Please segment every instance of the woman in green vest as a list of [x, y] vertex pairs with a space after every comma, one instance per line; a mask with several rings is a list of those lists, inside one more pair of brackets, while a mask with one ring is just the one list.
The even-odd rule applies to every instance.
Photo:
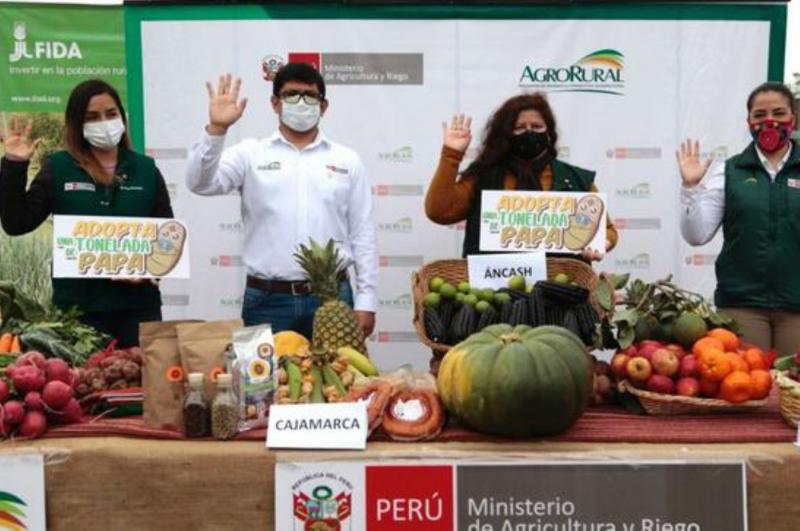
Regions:
[[782, 354], [794, 353], [800, 346], [800, 213], [800, 151], [791, 138], [795, 126], [796, 104], [790, 89], [779, 83], [764, 83], [752, 91], [747, 100], [747, 124], [753, 140], [743, 152], [725, 161], [700, 160], [700, 142], [686, 140], [677, 154], [681, 176], [681, 228], [684, 239], [691, 245], [703, 245], [711, 240], [721, 225], [723, 233], [723, 246], [716, 262], [717, 287], [715, 294], [716, 306], [736, 319], [745, 340], [767, 349], [775, 348]]
[[[1, 136], [5, 153], [0, 163], [0, 218], [4, 230], [10, 235], [20, 235], [33, 231], [52, 214], [67, 215], [145, 217], [172, 218], [173, 214], [164, 179], [152, 159], [131, 151], [125, 112], [117, 91], [107, 83], [97, 80], [88, 80], [77, 85], [70, 94], [65, 113], [65, 150], [54, 153], [45, 160], [30, 187], [26, 190], [28, 164], [40, 140], [31, 138], [31, 124], [23, 125], [20, 120], [12, 121], [8, 134]], [[118, 339], [120, 348], [138, 345], [138, 326], [140, 322], [161, 320], [161, 299], [157, 283], [140, 280], [80, 279], [53, 279], [53, 301], [62, 310], [76, 305], [81, 311], [84, 322]]]
[[[584, 192], [597, 191], [594, 181], [595, 173], [566, 163], [556, 158], [558, 137], [555, 118], [544, 93], [517, 95], [505, 101], [488, 121], [482, 146], [475, 160], [459, 175], [459, 166], [471, 142], [471, 118], [462, 114], [454, 116], [450, 124], [443, 124], [444, 143], [439, 164], [426, 195], [425, 208], [427, 217], [437, 224], [451, 224], [467, 220], [462, 255], [479, 254], [481, 195], [482, 190], [515, 190]], [[617, 244], [617, 231], [607, 216], [605, 249], [585, 248], [581, 256], [586, 260], [599, 260]]]

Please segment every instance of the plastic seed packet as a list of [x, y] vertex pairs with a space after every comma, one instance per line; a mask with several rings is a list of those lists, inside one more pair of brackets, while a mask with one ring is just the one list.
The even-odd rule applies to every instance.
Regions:
[[239, 431], [266, 427], [270, 405], [273, 400], [275, 387], [274, 374], [274, 340], [270, 324], [237, 329], [233, 335], [233, 371], [235, 378], [234, 388], [239, 396]]

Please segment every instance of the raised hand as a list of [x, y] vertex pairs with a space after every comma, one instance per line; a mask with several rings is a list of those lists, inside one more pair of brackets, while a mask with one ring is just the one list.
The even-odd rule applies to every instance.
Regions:
[[241, 78], [232, 78], [231, 74], [219, 76], [219, 83], [216, 90], [210, 82], [206, 83], [209, 99], [209, 121], [208, 132], [212, 134], [222, 134], [242, 116], [247, 103], [247, 98], [238, 99], [241, 85]]
[[462, 113], [454, 115], [448, 128], [446, 121], [442, 123], [444, 141], [444, 145], [452, 149], [462, 152], [466, 151], [471, 141], [471, 133], [470, 129], [472, 119]]
[[700, 151], [699, 142], [689, 139], [681, 143], [680, 151], [676, 152], [676, 156], [680, 171], [683, 184], [687, 187], [694, 187], [700, 182], [710, 166], [712, 159], [708, 159], [704, 161], [700, 162]]
[[22, 161], [28, 161], [33, 155], [42, 138], [31, 139], [32, 120], [28, 121], [27, 125], [23, 126], [21, 119], [12, 117], [9, 126], [8, 130], [5, 135], [0, 130], [0, 140], [4, 147], [5, 155], [9, 160]]

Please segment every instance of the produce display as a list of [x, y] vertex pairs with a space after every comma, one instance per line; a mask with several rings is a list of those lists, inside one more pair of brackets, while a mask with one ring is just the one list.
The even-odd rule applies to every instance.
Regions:
[[455, 346], [444, 357], [438, 375], [438, 386], [445, 408], [467, 427], [480, 432], [517, 437], [552, 435], [566, 430], [580, 417], [589, 404], [593, 381], [593, 364], [584, 344], [575, 334], [564, 328], [552, 326], [530, 327], [522, 325], [516, 327], [501, 324], [488, 327]]
[[653, 340], [644, 340], [616, 353], [611, 360], [611, 370], [618, 378], [627, 380], [638, 388], [665, 395], [679, 395], [684, 397], [721, 399], [733, 404], [766, 398], [770, 392], [772, 380], [769, 370], [772, 361], [771, 356], [757, 347], [743, 345], [736, 334], [724, 328], [714, 328], [695, 340], [690, 349], [686, 349], [680, 344], [672, 343], [668, 344]]
[[561, 326], [570, 330], [586, 345], [593, 344], [593, 336], [598, 319], [597, 313], [589, 301], [590, 291], [572, 282], [568, 275], [560, 273], [551, 281], [539, 281], [535, 285], [527, 284], [524, 276], [518, 275], [509, 279], [508, 287], [498, 290], [473, 288], [467, 281], [459, 283], [457, 287], [440, 277], [431, 278], [428, 291], [423, 300], [423, 325], [428, 338], [437, 343], [453, 345], [491, 325], [498, 324], [539, 326], [544, 325]]
[[74, 371], [75, 377], [73, 384], [75, 394], [78, 399], [82, 399], [92, 394], [110, 390], [117, 390], [141, 386], [142, 358], [141, 350], [137, 347], [126, 349], [114, 349], [113, 343], [109, 348], [98, 352], [89, 357], [84, 365]]

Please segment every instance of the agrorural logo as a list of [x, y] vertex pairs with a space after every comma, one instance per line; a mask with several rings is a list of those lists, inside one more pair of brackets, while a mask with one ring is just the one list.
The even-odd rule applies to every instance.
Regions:
[[390, 152], [378, 153], [378, 159], [384, 162], [395, 163], [402, 163], [407, 164], [413, 162], [413, 150], [411, 146], [405, 146]]
[[630, 188], [620, 188], [616, 189], [616, 196], [618, 197], [632, 199], [646, 199], [651, 197], [651, 188], [649, 183], [640, 183]]
[[410, 294], [403, 294], [393, 298], [379, 298], [379, 306], [384, 309], [405, 310], [410, 309], [412, 305], [412, 299]]
[[621, 96], [625, 87], [625, 82], [622, 76], [624, 67], [624, 55], [619, 51], [612, 49], [601, 49], [584, 56], [571, 65], [567, 66], [553, 66], [525, 65], [520, 75], [519, 86], [529, 88], [554, 92], [587, 92]]
[[615, 259], [615, 266], [630, 269], [650, 269], [650, 255], [647, 253], [640, 253], [631, 258], [625, 259], [621, 259], [619, 258]]
[[413, 229], [413, 222], [411, 217], [404, 217], [393, 222], [383, 223], [378, 223], [377, 226], [378, 231], [386, 233], [400, 233], [405, 234], [412, 233]]
[[14, 48], [13, 52], [9, 56], [9, 62], [14, 63], [24, 59], [82, 59], [82, 54], [77, 42], [49, 41], [33, 41], [33, 53], [28, 50], [27, 31], [26, 22], [14, 21], [13, 26]]

